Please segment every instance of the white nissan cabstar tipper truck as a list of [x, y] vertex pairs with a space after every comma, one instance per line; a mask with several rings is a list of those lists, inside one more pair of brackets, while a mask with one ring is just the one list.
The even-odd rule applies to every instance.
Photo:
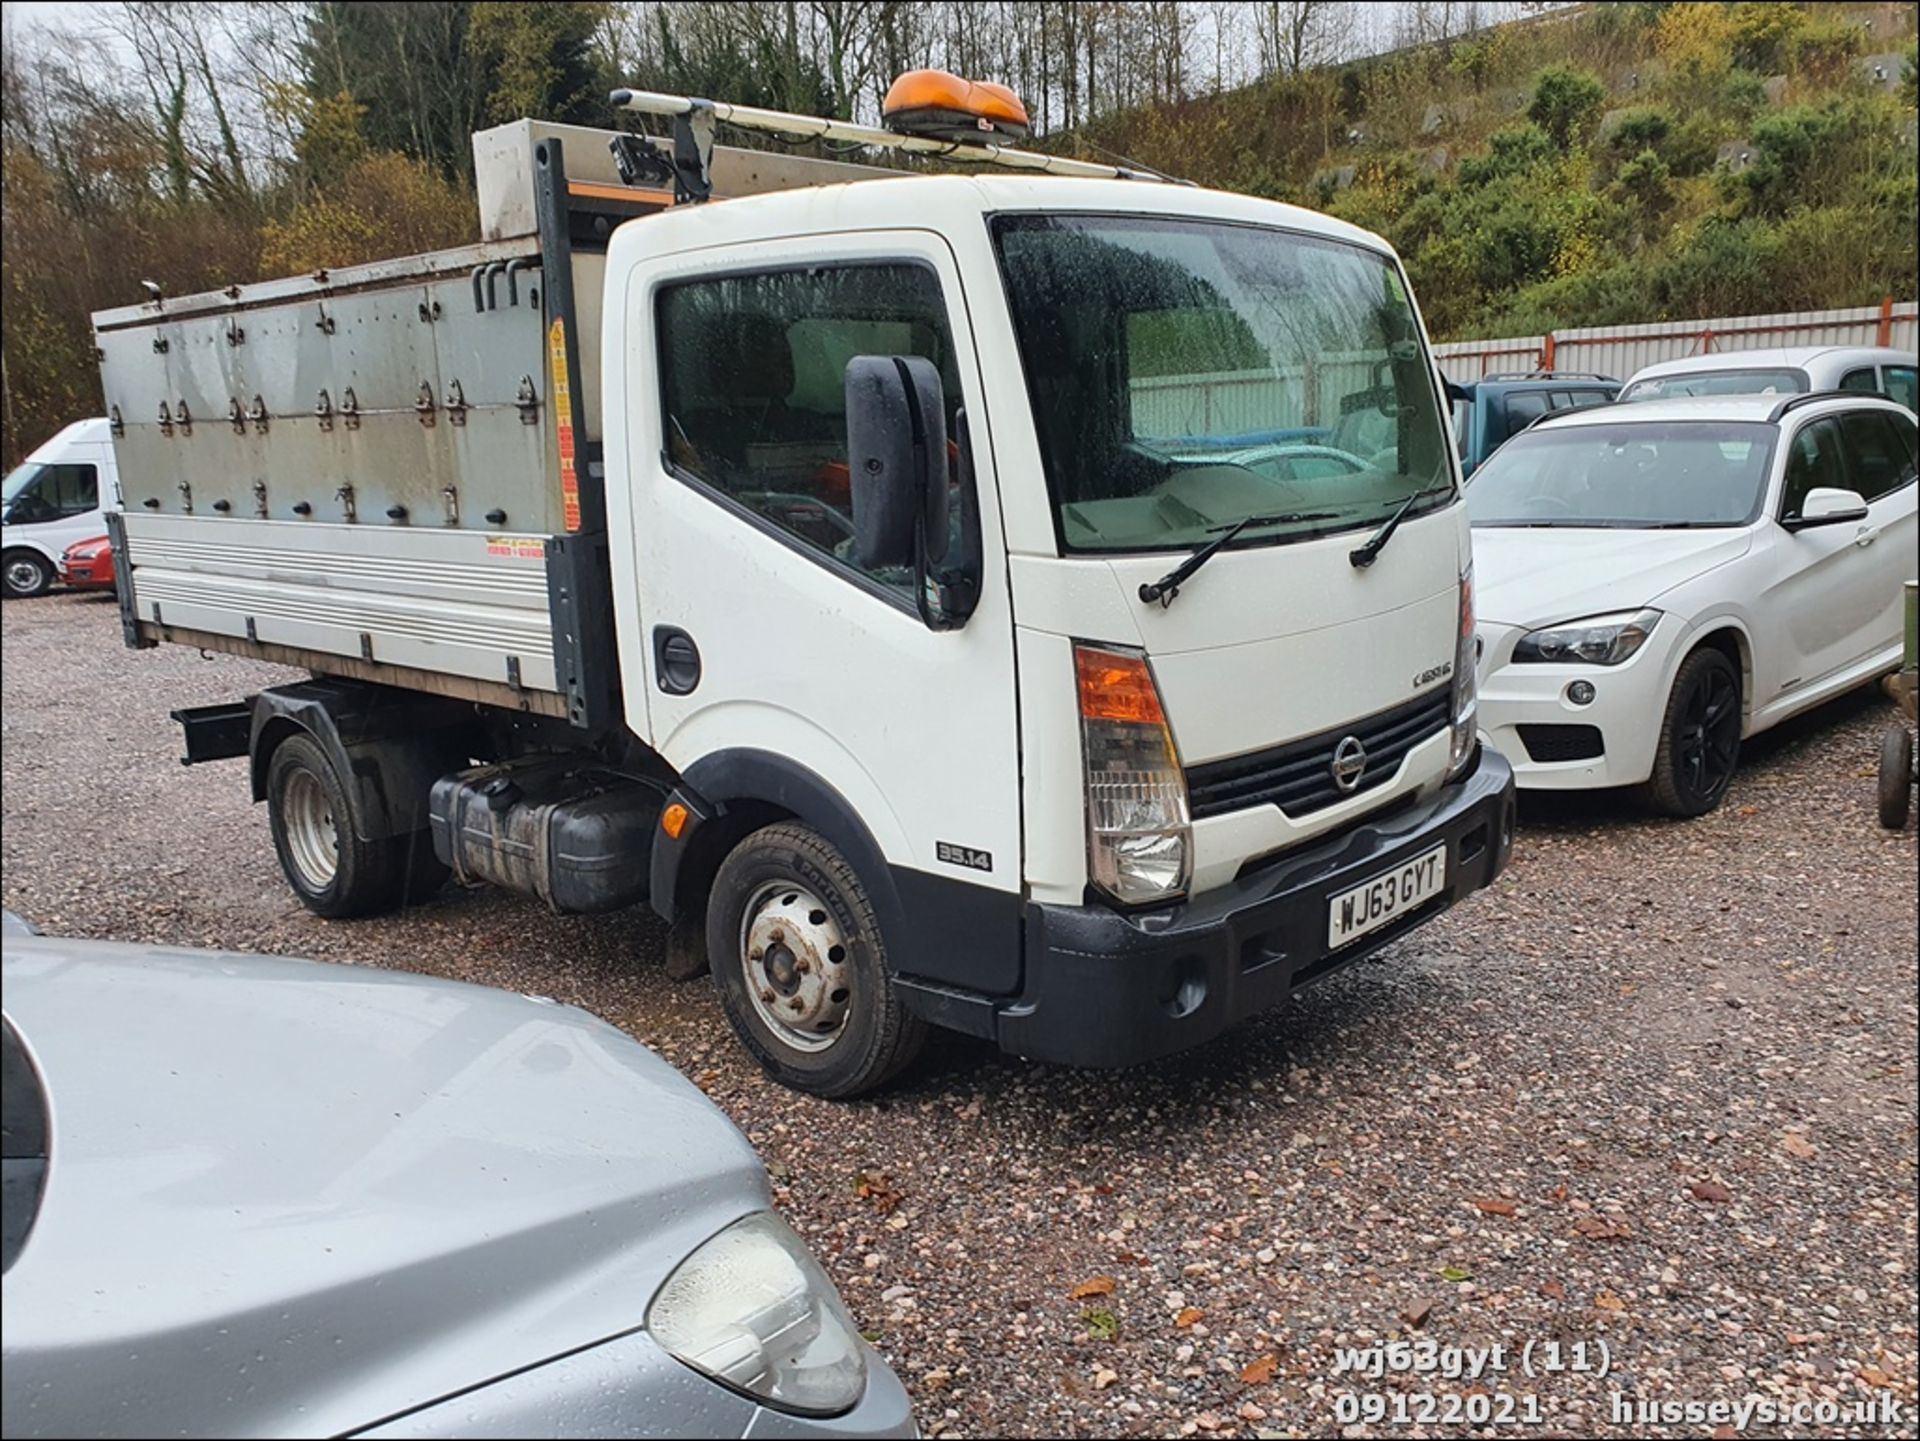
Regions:
[[[475, 136], [485, 241], [467, 248], [127, 307], [94, 316], [127, 506], [113, 528], [127, 644], [181, 643], [305, 668], [312, 679], [180, 713], [187, 763], [244, 756], [292, 889], [321, 916], [367, 915], [421, 897], [448, 878], [510, 886], [567, 913], [649, 904], [669, 923], [668, 970], [711, 968], [732, 1026], [772, 1076], [826, 1097], [869, 1091], [909, 1061], [930, 1023], [1061, 1064], [1121, 1066], [1191, 1046], [1418, 926], [1500, 873], [1513, 840], [1512, 773], [1476, 740], [1470, 542], [1437, 370], [1400, 262], [1382, 239], [1313, 212], [980, 143], [960, 151], [999, 168], [972, 176], [916, 175], [712, 146], [714, 119], [752, 125], [763, 112], [616, 91], [616, 100], [675, 117], [672, 142], [521, 121]], [[895, 143], [880, 131], [776, 116], [780, 130]]]

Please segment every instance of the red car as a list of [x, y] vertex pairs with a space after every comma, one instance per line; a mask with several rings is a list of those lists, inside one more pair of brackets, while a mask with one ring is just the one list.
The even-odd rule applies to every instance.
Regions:
[[111, 589], [115, 583], [112, 551], [109, 537], [104, 536], [75, 543], [67, 548], [62, 557], [59, 569], [61, 578], [67, 586], [78, 589]]

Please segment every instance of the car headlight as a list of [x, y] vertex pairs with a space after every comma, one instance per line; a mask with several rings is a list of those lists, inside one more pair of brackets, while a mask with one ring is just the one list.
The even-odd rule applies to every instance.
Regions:
[[1472, 569], [1470, 564], [1460, 578], [1452, 714], [1452, 728], [1447, 780], [1452, 781], [1472, 762], [1477, 746], [1477, 701], [1475, 616]]
[[785, 1411], [809, 1416], [843, 1413], [858, 1402], [865, 1387], [866, 1361], [862, 1343], [834, 1288], [797, 1236], [771, 1212], [756, 1212], [721, 1231], [688, 1256], [661, 1287], [648, 1308], [645, 1328], [676, 1359], [729, 1387]]
[[1567, 663], [1609, 666], [1621, 664], [1638, 651], [1652, 633], [1661, 613], [1651, 609], [1598, 616], [1530, 632], [1517, 643], [1512, 658], [1514, 662]]
[[1089, 875], [1094, 885], [1119, 902], [1134, 905], [1174, 899], [1185, 892], [1190, 877], [1191, 835], [1187, 787], [1150, 669], [1142, 653], [1075, 644], [1076, 679], [1082, 727]]

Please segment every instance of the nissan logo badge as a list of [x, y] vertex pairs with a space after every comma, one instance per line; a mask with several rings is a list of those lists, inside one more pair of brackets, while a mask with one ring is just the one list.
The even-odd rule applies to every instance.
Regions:
[[1339, 742], [1334, 751], [1330, 767], [1335, 784], [1343, 792], [1352, 792], [1359, 783], [1366, 765], [1367, 755], [1364, 745], [1357, 737], [1350, 735]]

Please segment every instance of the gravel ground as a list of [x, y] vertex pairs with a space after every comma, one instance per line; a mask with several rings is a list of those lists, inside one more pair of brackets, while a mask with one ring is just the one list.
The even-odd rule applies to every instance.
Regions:
[[[1118, 1076], [1031, 1066], [961, 1038], [939, 1038], [902, 1086], [870, 1103], [824, 1104], [774, 1088], [742, 1057], [706, 983], [670, 984], [654, 962], [663, 933], [647, 914], [566, 920], [504, 895], [453, 891], [405, 917], [351, 924], [317, 921], [290, 900], [240, 766], [183, 770], [170, 708], [235, 698], [286, 673], [179, 648], [126, 653], [110, 602], [61, 595], [4, 607], [4, 903], [56, 933], [213, 945], [393, 965], [544, 993], [588, 1008], [663, 1052], [735, 1117], [768, 1162], [782, 1210], [811, 1241], [872, 1340], [910, 1387], [923, 1431], [946, 1435], [1463, 1435], [1468, 1426], [1342, 1425], [1341, 1397], [1510, 1397], [1550, 1433], [1708, 1435], [1711, 1425], [1616, 1425], [1610, 1400], [1899, 1400], [1907, 1423], [1792, 1428], [1792, 1434], [1912, 1435], [1916, 1389], [1916, 847], [1874, 825], [1872, 764], [1893, 708], [1873, 694], [1841, 702], [1754, 744], [1727, 806], [1698, 823], [1653, 823], [1605, 796], [1526, 806], [1515, 863], [1495, 890], [1199, 1053]], [[1508, 1351], [1480, 1380], [1336, 1375], [1336, 1349], [1398, 1338]], [[1607, 1347], [1611, 1370], [1522, 1375], [1520, 1350], [1553, 1342]]]

